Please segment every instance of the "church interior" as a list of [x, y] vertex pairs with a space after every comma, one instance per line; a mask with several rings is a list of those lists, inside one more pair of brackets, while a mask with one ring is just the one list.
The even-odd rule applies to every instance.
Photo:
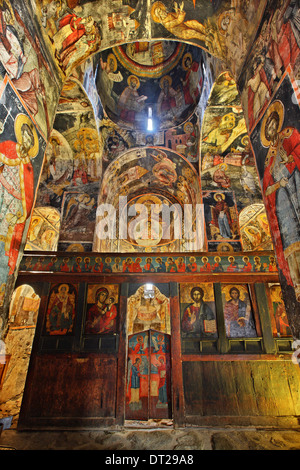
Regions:
[[[150, 449], [154, 444], [157, 449], [299, 449], [300, 389], [300, 147], [299, 131], [300, 29], [300, 4], [298, 0], [161, 0], [0, 0], [0, 444], [0, 448], [25, 449]], [[70, 432], [77, 443], [59, 440]]]

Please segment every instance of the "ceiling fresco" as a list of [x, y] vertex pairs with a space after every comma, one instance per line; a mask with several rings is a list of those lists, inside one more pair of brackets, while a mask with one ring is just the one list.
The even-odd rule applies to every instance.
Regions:
[[144, 2], [137, 0], [112, 0], [105, 2], [101, 1], [71, 0], [55, 1], [44, 0], [37, 3], [33, 9], [45, 40], [51, 48], [58, 65], [63, 75], [69, 75], [72, 69], [96, 52], [105, 50], [117, 44], [124, 44], [136, 41], [145, 41], [150, 42], [158, 39], [177, 40], [192, 44], [198, 45], [212, 55], [219, 58], [232, 66], [233, 73], [237, 76], [245, 58], [246, 52], [256, 30], [267, 2], [259, 0], [248, 1], [232, 0], [215, 1], [207, 0], [189, 0], [174, 2], [169, 0]]
[[[96, 66], [96, 82], [99, 95], [105, 111], [110, 119], [122, 127], [144, 131], [150, 130], [159, 131], [182, 124], [195, 110], [201, 96], [203, 84], [205, 57], [200, 48], [169, 41], [160, 41], [158, 42], [135, 42], [124, 47], [120, 46], [100, 53]], [[152, 122], [149, 129], [149, 118]]]
[[[47, 151], [36, 204], [37, 209], [50, 205], [60, 212], [60, 235], [57, 248], [66, 251], [169, 251], [189, 251], [189, 245], [165, 238], [164, 228], [158, 226], [155, 237], [146, 242], [132, 238], [110, 242], [97, 240], [95, 229], [99, 221], [96, 214], [100, 205], [106, 203], [118, 207], [119, 195], [127, 198], [127, 209], [141, 200], [163, 202], [169, 206], [203, 203], [202, 249], [235, 251], [270, 248], [270, 238], [266, 234], [251, 240], [251, 223], [256, 231], [263, 229], [258, 220], [262, 196], [236, 80], [243, 62], [247, 44], [261, 16], [265, 2], [199, 1], [172, 2], [121, 0], [107, 2], [71, 0], [59, 2], [45, 0], [37, 6], [36, 14], [40, 18], [45, 42], [49, 42], [63, 76], [67, 76], [60, 97], [53, 129]], [[223, 202], [227, 204], [230, 215], [230, 229], [227, 233], [219, 227], [214, 214], [218, 192]], [[83, 218], [88, 222], [83, 230], [79, 225]], [[231, 65], [230, 74], [226, 68], [227, 60]], [[153, 127], [147, 128], [151, 117]]]

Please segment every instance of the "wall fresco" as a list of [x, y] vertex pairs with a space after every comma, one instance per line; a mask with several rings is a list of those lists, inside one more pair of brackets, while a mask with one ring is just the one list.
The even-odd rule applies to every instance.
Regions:
[[282, 292], [280, 284], [274, 284], [268, 284], [270, 294], [271, 306], [271, 313], [272, 311], [271, 319], [273, 334], [274, 337], [288, 337], [292, 336], [292, 334], [287, 316], [285, 307], [282, 296]]
[[299, 52], [300, 36], [299, 27], [297, 24], [297, 15], [298, 7], [295, 6], [295, 2], [289, 0], [285, 0], [274, 5], [271, 1], [265, 12], [261, 25], [258, 31], [254, 45], [248, 58], [238, 83], [245, 112], [245, 119], [247, 120], [249, 131], [253, 130], [260, 117], [265, 110], [271, 98], [284, 74], [289, 65], [293, 68], [296, 78], [299, 74], [300, 58]]
[[6, 76], [2, 84], [0, 100], [0, 113], [2, 125], [2, 132], [0, 137], [1, 157], [1, 219], [0, 223], [1, 237], [0, 241], [1, 245], [0, 261], [1, 267], [0, 274], [2, 283], [6, 283], [6, 277], [14, 272], [17, 262], [24, 230], [28, 226], [30, 213], [33, 207], [35, 190], [37, 183], [41, 164], [44, 154], [46, 143], [43, 135], [35, 128], [35, 124], [20, 101], [8, 76]]
[[[117, 161], [110, 164], [105, 172], [98, 202], [98, 209], [103, 203], [110, 204], [119, 212], [119, 195], [127, 198], [126, 205], [120, 213], [116, 212], [121, 219], [124, 217], [128, 224], [128, 234], [135, 218], [130, 213], [128, 207], [138, 201], [142, 204], [151, 206], [151, 201], [161, 206], [165, 204], [170, 207], [174, 204], [179, 205], [180, 211], [184, 204], [190, 204], [195, 208], [197, 203], [201, 204], [201, 198], [198, 178], [195, 170], [188, 161], [177, 153], [165, 148], [151, 147], [146, 147], [139, 149], [132, 149], [122, 154]], [[135, 243], [127, 237], [123, 237], [126, 242], [117, 243], [119, 233], [118, 226], [116, 231], [112, 221], [113, 213], [109, 218], [98, 210], [96, 237], [93, 250], [102, 252], [125, 251], [169, 251], [173, 250], [186, 251], [191, 251], [193, 246], [203, 246], [205, 242], [203, 234], [203, 229], [199, 228], [195, 242], [187, 240], [193, 238], [186, 233], [168, 235], [168, 240], [163, 236], [165, 229], [162, 225], [162, 220], [157, 219], [158, 226], [153, 228], [152, 236], [143, 236], [142, 231], [147, 229], [143, 224], [135, 234]], [[113, 230], [111, 237], [101, 237], [107, 228], [107, 233]], [[149, 239], [148, 246], [144, 243], [137, 243], [138, 239]], [[116, 181], [120, 189], [117, 195], [115, 191]], [[136, 194], [142, 194], [138, 200]], [[199, 223], [203, 223], [202, 218]]]
[[87, 256], [82, 256], [79, 252], [78, 256], [62, 254], [54, 256], [39, 256], [26, 254], [22, 259], [20, 266], [20, 272], [33, 271], [75, 273], [73, 272], [85, 273], [168, 273], [172, 274], [181, 273], [238, 273], [267, 273], [278, 272], [274, 252], [254, 254], [247, 253], [247, 255], [234, 252], [232, 248], [224, 243], [225, 247], [217, 253], [194, 255], [184, 255], [176, 256], [160, 254], [158, 256], [151, 254], [136, 256], [128, 256], [128, 254], [122, 254], [106, 256], [92, 253]]
[[33, 208], [30, 224], [27, 235], [25, 250], [57, 251], [60, 227], [60, 215], [58, 211], [50, 207]]
[[294, 286], [296, 290], [296, 296], [299, 300], [299, 283], [297, 255], [299, 251], [300, 230], [299, 217], [299, 206], [297, 184], [299, 176], [299, 163], [298, 150], [299, 144], [298, 119], [299, 107], [294, 90], [289, 74], [286, 73], [267, 110], [251, 135], [251, 141], [256, 156], [258, 169], [264, 194], [265, 202], [276, 250], [278, 265], [285, 277], [288, 284]]

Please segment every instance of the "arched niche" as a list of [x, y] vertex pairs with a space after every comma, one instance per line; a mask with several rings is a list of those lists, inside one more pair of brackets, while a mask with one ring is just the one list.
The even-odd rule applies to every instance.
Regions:
[[32, 328], [36, 326], [37, 319], [40, 302], [40, 297], [35, 292], [32, 286], [25, 284], [18, 287], [14, 290], [10, 304], [9, 311], [9, 325], [10, 329], [25, 328]]
[[[104, 175], [98, 202], [96, 226], [93, 252], [107, 252], [194, 251], [205, 247], [204, 227], [199, 179], [196, 171], [189, 161], [179, 154], [169, 149], [157, 147], [132, 148], [109, 165]], [[136, 228], [135, 237], [131, 236], [131, 230]], [[133, 225], [135, 220], [140, 226]]]

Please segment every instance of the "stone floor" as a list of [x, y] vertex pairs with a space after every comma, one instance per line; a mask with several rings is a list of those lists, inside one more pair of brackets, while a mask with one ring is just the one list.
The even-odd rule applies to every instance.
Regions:
[[193, 427], [181, 429], [176, 429], [170, 428], [149, 428], [145, 429], [125, 428], [119, 431], [104, 430], [84, 431], [48, 431], [38, 432], [18, 431], [14, 429], [7, 429], [2, 432], [0, 439], [0, 450], [83, 450], [128, 451], [158, 451], [227, 450], [300, 450], [300, 429], [284, 430], [245, 428], [199, 428]]

